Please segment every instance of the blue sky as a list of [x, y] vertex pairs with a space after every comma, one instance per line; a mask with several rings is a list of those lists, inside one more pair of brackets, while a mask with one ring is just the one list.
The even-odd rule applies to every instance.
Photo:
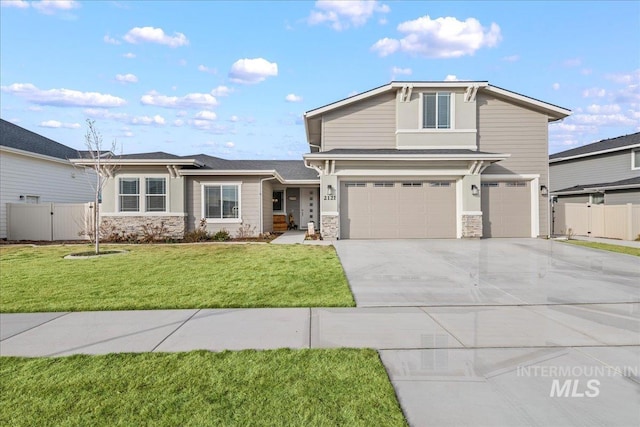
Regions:
[[283, 2], [250, 2], [0, 1], [0, 117], [77, 149], [84, 148], [85, 119], [94, 119], [107, 144], [115, 138], [122, 153], [164, 151], [181, 155], [203, 153], [227, 158], [298, 159], [307, 150], [302, 116], [303, 112], [395, 80], [487, 80], [492, 84], [573, 110], [573, 116], [550, 126], [550, 153], [640, 130], [640, 2], [519, 2], [421, 2], [415, 1]]

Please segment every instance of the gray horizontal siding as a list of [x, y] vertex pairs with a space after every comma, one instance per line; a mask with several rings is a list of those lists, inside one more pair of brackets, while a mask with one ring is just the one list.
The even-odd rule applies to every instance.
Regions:
[[[486, 94], [479, 94], [477, 98], [478, 114], [477, 126], [478, 130], [478, 147], [479, 151], [510, 154], [510, 157], [494, 164], [485, 170], [483, 174], [539, 174], [539, 185], [549, 186], [548, 175], [548, 121], [546, 115]], [[548, 228], [548, 198], [540, 196], [539, 201], [539, 226], [541, 235], [546, 235]]]
[[640, 176], [640, 170], [631, 170], [631, 149], [620, 152], [610, 153], [590, 157], [559, 162], [550, 164], [550, 169], [551, 187], [552, 191], [563, 189], [579, 185], [597, 184], [617, 181]]
[[323, 116], [322, 129], [323, 147], [324, 151], [336, 148], [395, 148], [396, 114], [395, 93], [385, 93], [328, 113]]
[[640, 189], [635, 189], [633, 190], [618, 190], [605, 193], [605, 205], [617, 205], [631, 203], [640, 205]]

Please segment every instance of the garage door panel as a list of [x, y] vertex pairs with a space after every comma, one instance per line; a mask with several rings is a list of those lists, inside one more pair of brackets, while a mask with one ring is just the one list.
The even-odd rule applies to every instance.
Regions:
[[531, 237], [531, 194], [530, 183], [526, 181], [509, 181], [505, 182], [482, 182], [481, 207], [483, 214], [483, 237]]

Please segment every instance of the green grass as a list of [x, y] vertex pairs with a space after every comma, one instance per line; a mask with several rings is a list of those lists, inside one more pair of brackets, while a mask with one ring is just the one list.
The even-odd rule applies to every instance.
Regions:
[[113, 354], [104, 356], [74, 356], [62, 358], [0, 358], [0, 425], [22, 426], [45, 425], [78, 426], [127, 425], [182, 426], [254, 425], [295, 426], [345, 425], [354, 426], [406, 426], [405, 421], [386, 373], [375, 350], [296, 350], [250, 351], [213, 353], [203, 351], [184, 353]]
[[[304, 245], [222, 244], [164, 245], [132, 245], [124, 248], [131, 252], [126, 254], [85, 259], [62, 259], [67, 254], [87, 251], [88, 245], [30, 247], [0, 246], [0, 312], [31, 312], [97, 310], [245, 307], [272, 307], [355, 306], [341, 265], [333, 247]], [[105, 246], [105, 250], [123, 247]]]
[[587, 247], [614, 252], [637, 256], [640, 256], [640, 248], [636, 248], [618, 245], [609, 244], [596, 242], [592, 242], [576, 240], [566, 240], [567, 243], [579, 246]]

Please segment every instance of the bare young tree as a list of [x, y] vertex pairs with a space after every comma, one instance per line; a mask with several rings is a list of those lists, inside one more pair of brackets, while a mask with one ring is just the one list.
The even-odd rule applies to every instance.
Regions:
[[103, 141], [101, 133], [96, 129], [94, 120], [86, 119], [88, 130], [85, 135], [85, 145], [87, 148], [89, 158], [93, 160], [91, 166], [94, 169], [96, 178], [95, 183], [91, 183], [95, 196], [93, 214], [93, 228], [95, 247], [95, 253], [97, 256], [100, 252], [100, 204], [102, 197], [102, 190], [108, 178], [113, 177], [116, 169], [116, 165], [109, 161], [113, 158], [116, 147], [116, 140], [114, 139], [109, 150], [105, 149], [103, 145]]

